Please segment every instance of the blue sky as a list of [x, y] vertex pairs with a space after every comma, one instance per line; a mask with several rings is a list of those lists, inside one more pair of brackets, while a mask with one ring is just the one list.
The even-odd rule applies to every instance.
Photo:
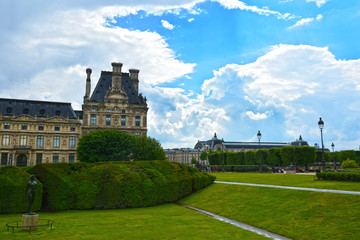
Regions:
[[140, 90], [148, 99], [149, 108], [148, 135], [159, 140], [164, 148], [183, 147], [193, 147], [197, 141], [210, 139], [214, 133], [228, 141], [255, 141], [258, 129], [263, 133], [262, 141], [292, 142], [300, 135], [312, 145], [320, 142], [320, 132], [316, 123], [321, 116], [325, 122], [324, 141], [328, 149], [333, 141], [337, 149], [360, 149], [360, 47], [358, 43], [360, 24], [360, 2], [356, 0], [276, 0], [272, 1], [258, 0], [178, 0], [138, 1], [122, 0], [92, 1], [79, 0], [47, 1], [43, 0], [23, 1], [4, 0], [0, 4], [0, 84], [0, 97], [71, 102], [74, 109], [80, 109], [85, 91], [86, 67], [93, 68], [92, 87], [96, 84], [101, 70], [111, 71], [111, 62], [122, 62], [124, 71], [133, 68], [140, 69]]

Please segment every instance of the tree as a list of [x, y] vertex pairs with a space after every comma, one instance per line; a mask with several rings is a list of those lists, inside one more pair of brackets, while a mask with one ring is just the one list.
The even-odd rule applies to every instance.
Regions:
[[117, 130], [100, 130], [96, 131], [93, 131], [83, 136], [79, 140], [77, 151], [78, 155], [78, 160], [85, 162], [115, 161], [129, 161], [132, 150], [132, 137], [127, 134]]
[[166, 155], [161, 145], [156, 139], [149, 137], [145, 136], [137, 137], [135, 136], [133, 139], [133, 153], [132, 158], [134, 161], [153, 160], [166, 160]]
[[201, 152], [200, 157], [201, 160], [203, 161], [207, 160], [208, 155], [206, 151], [202, 151], [204, 152]]
[[165, 160], [166, 156], [164, 151], [158, 141], [149, 137], [143, 136], [142, 137], [132, 136], [120, 131], [111, 129], [113, 130], [100, 130], [91, 132], [80, 138], [77, 150], [78, 156], [78, 160], [84, 162], [118, 161], [143, 160]]

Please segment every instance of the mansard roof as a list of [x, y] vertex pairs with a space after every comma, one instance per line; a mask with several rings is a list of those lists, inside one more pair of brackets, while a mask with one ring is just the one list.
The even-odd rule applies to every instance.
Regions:
[[[102, 71], [98, 82], [91, 96], [90, 101], [93, 102], [104, 102], [104, 98], [106, 94], [106, 92], [110, 89], [112, 82], [112, 72], [106, 71]], [[130, 78], [129, 73], [121, 73], [122, 83], [122, 87], [126, 93], [127, 97], [128, 95], [128, 100], [129, 104], [143, 104], [132, 83]]]
[[22, 115], [26, 115], [42, 117], [61, 117], [65, 118], [76, 119], [77, 117], [70, 103], [58, 102], [38, 101], [34, 100], [30, 100], [10, 99], [0, 98], [0, 112], [2, 115], [17, 116]]

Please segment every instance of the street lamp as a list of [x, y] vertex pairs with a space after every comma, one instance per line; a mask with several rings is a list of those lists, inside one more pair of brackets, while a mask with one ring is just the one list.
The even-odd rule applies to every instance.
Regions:
[[319, 129], [320, 127], [321, 135], [322, 151], [322, 170], [325, 171], [326, 171], [325, 163], [324, 152], [323, 134], [322, 132], [324, 125], [324, 123], [321, 117], [320, 116], [318, 123]]
[[331, 145], [333, 152], [333, 161], [334, 169], [334, 173], [336, 170], [336, 163], [334, 159], [334, 150], [335, 146], [333, 142]]
[[223, 154], [224, 149], [224, 145], [223, 141], [221, 142], [222, 146], [222, 171], [224, 174], [224, 152]]
[[260, 132], [260, 129], [257, 134], [257, 136], [259, 143], [259, 148], [258, 152], [259, 158], [259, 173], [263, 172], [262, 171], [262, 166], [260, 152], [260, 144], [261, 136], [262, 136]]

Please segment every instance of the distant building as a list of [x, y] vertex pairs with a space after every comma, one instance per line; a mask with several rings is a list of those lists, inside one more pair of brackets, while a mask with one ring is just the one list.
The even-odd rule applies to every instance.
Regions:
[[260, 146], [258, 142], [243, 142], [225, 141], [222, 139], [220, 140], [215, 133], [213, 138], [209, 140], [205, 141], [200, 141], [200, 140], [195, 144], [194, 149], [204, 149], [208, 151], [211, 150], [215, 151], [223, 149], [232, 152], [246, 151], [251, 150], [264, 149], [277, 148], [281, 148], [285, 146], [308, 146], [307, 142], [302, 140], [302, 137], [295, 141], [290, 143], [282, 142], [260, 142]]
[[109, 72], [102, 71], [98, 83], [90, 97], [91, 81], [91, 69], [86, 69], [86, 89], [82, 111], [74, 111], [70, 103], [0, 98], [0, 159], [1, 166], [10, 165], [27, 166], [39, 163], [76, 162], [76, 150], [79, 138], [89, 132], [102, 129], [116, 129], [130, 134], [139, 136], [147, 134], [147, 113], [148, 109], [145, 97], [138, 93], [139, 82], [138, 75], [140, 70], [130, 69], [128, 73], [121, 73], [122, 63], [112, 63], [113, 71]]
[[236, 152], [252, 150], [276, 148], [281, 148], [285, 146], [309, 146], [307, 142], [302, 139], [301, 135], [298, 139], [293, 142], [289, 143], [283, 142], [260, 142], [260, 147], [258, 142], [244, 142], [224, 141], [224, 139], [218, 139], [216, 132], [212, 138], [212, 139], [204, 141], [199, 141], [195, 144], [194, 148], [182, 148], [166, 149], [165, 151], [169, 161], [173, 161], [182, 163], [190, 165], [192, 157], [201, 162], [199, 158], [202, 151], [207, 151], [207, 152], [211, 150], [216, 151], [222, 150], [232, 152]]

